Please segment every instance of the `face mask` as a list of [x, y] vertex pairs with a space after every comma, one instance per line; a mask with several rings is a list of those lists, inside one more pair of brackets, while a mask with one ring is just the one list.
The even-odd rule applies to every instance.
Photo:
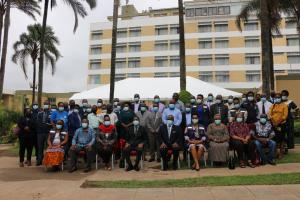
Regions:
[[262, 102], [266, 102], [267, 99], [264, 97], [262, 97], [261, 100]]
[[160, 99], [159, 98], [155, 98], [154, 101], [155, 103], [159, 103], [160, 101]]
[[266, 124], [267, 120], [266, 118], [260, 118], [260, 123], [262, 124]]
[[55, 112], [57, 110], [55, 109], [51, 109], [51, 112]]
[[139, 101], [139, 98], [134, 98], [134, 101], [137, 102]]
[[121, 110], [121, 106], [117, 106], [117, 110]]
[[33, 109], [35, 110], [38, 109], [38, 105], [33, 105]]
[[202, 103], [202, 99], [197, 99], [197, 103], [200, 104]]
[[213, 101], [213, 96], [208, 96], [208, 101]]
[[233, 99], [228, 99], [228, 103], [231, 103], [229, 104], [233, 103]]
[[167, 120], [167, 124], [168, 126], [172, 126], [173, 124], [173, 120]]
[[276, 101], [274, 102], [278, 104], [281, 103], [281, 98], [277, 98], [274, 100]]
[[243, 97], [242, 100], [242, 102], [244, 102], [248, 99], [244, 97]]
[[176, 109], [175, 108], [175, 105], [173, 104], [169, 104], [169, 108], [172, 110]]
[[89, 113], [91, 113], [92, 109], [91, 108], [87, 108], [86, 111]]
[[82, 103], [83, 107], [85, 107], [89, 104], [86, 103]]
[[146, 107], [141, 107], [141, 111], [145, 112], [146, 111]]
[[113, 105], [116, 106], [118, 105], [118, 102], [114, 102]]
[[82, 128], [84, 128], [84, 129], [88, 127], [88, 124], [86, 123], [82, 123]]
[[139, 121], [138, 120], [134, 120], [133, 123], [134, 126], [138, 126], [139, 125]]
[[219, 99], [217, 99], [216, 102], [218, 104], [220, 104], [222, 101]]
[[49, 105], [44, 105], [43, 108], [44, 109], [46, 110], [49, 109]]
[[57, 124], [56, 127], [58, 130], [62, 129], [62, 125]]
[[185, 109], [186, 113], [190, 113], [191, 112], [191, 108], [187, 108]]
[[193, 105], [196, 101], [195, 99], [191, 99], [190, 101]]
[[153, 111], [156, 112], [158, 112], [158, 107], [153, 107]]
[[59, 107], [59, 111], [61, 112], [64, 111], [64, 107]]
[[282, 100], [286, 101], [288, 98], [287, 96], [282, 96]]
[[218, 125], [220, 125], [221, 124], [221, 120], [215, 120], [215, 124]]
[[234, 104], [234, 108], [239, 109], [240, 108], [240, 104]]
[[108, 126], [112, 123], [109, 121], [104, 121], [104, 125], [107, 126]]
[[198, 124], [198, 119], [192, 119], [193, 124]]
[[102, 106], [102, 103], [97, 103], [97, 106], [100, 107]]
[[75, 113], [79, 113], [79, 110], [75, 108], [73, 111]]
[[243, 118], [238, 118], [235, 120], [239, 123], [243, 122]]
[[124, 111], [128, 111], [129, 110], [129, 106], [128, 108], [127, 106], [123, 108]]
[[254, 99], [254, 97], [250, 96], [248, 98], [249, 101], [253, 101]]

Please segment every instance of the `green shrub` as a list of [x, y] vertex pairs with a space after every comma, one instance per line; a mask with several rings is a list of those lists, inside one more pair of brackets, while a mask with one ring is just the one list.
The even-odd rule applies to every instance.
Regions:
[[179, 93], [180, 99], [184, 104], [189, 103], [190, 103], [190, 98], [191, 100], [192, 94], [190, 92], [186, 91], [182, 90], [184, 91], [182, 91]]
[[0, 106], [0, 143], [9, 143], [14, 142], [16, 138], [12, 131], [21, 115], [17, 112], [9, 110], [1, 105]]

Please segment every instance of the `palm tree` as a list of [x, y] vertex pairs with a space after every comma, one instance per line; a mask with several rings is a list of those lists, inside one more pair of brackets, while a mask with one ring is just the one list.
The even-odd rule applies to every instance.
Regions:
[[[14, 54], [12, 57], [12, 61], [17, 64], [18, 63], [21, 67], [24, 73], [26, 79], [28, 78], [27, 71], [27, 61], [30, 57], [32, 62], [33, 68], [33, 78], [32, 101], [32, 105], [35, 101], [36, 79], [36, 63], [38, 59], [40, 51], [40, 41], [42, 30], [42, 26], [39, 24], [35, 24], [27, 26], [27, 33], [21, 34], [19, 40], [15, 42], [13, 46], [14, 50]], [[56, 46], [59, 45], [59, 41], [54, 32], [51, 26], [47, 26], [45, 33], [45, 43], [44, 54], [46, 61], [46, 63], [50, 63], [52, 71], [52, 75], [55, 73], [56, 63], [61, 56]]]
[[[45, 37], [44, 37], [46, 29], [47, 23], [49, 4], [50, 2], [50, 4], [51, 9], [57, 5], [57, 1], [55, 0], [44, 0], [44, 9], [42, 26], [42, 30], [41, 43], [40, 41], [41, 47], [39, 61], [39, 73], [38, 78], [39, 76], [38, 93], [38, 102], [40, 106], [41, 104], [42, 96], [43, 84], [43, 80], [44, 60], [44, 55]], [[78, 16], [82, 17], [83, 19], [88, 14], [83, 4], [82, 3], [83, 1], [87, 3], [91, 9], [95, 8], [96, 6], [96, 0], [80, 0], [82, 1], [76, 0], [63, 0], [63, 1], [66, 5], [70, 6], [73, 11], [75, 19], [75, 23], [74, 25], [73, 32], [75, 33], [76, 30], [78, 26]], [[43, 1], [41, 0], [40, 0], [38, 1]]]
[[4, 19], [4, 32], [2, 50], [1, 60], [0, 71], [0, 99], [2, 99], [4, 83], [4, 79], [6, 63], [7, 46], [8, 40], [8, 36], [10, 17], [10, 12], [11, 8], [16, 8], [21, 11], [35, 19], [35, 14], [40, 14], [39, 10], [40, 8], [38, 4], [35, 0], [0, 0], [0, 47], [1, 49], [2, 40], [3, 20]]
[[183, 0], [178, 0], [179, 19], [179, 29], [180, 55], [180, 89], [181, 91], [186, 90], [186, 70], [185, 53], [185, 45], [184, 20], [184, 13], [183, 4]]
[[[113, 103], [114, 96], [115, 82], [115, 69], [116, 53], [117, 35], [118, 14], [118, 10], [120, 5], [120, 1], [118, 0], [114, 0], [113, 11], [113, 16], [112, 35], [112, 41], [111, 60], [111, 64], [110, 83], [110, 97], [109, 99], [110, 103]], [[128, 2], [129, 1], [125, 2], [128, 3]]]

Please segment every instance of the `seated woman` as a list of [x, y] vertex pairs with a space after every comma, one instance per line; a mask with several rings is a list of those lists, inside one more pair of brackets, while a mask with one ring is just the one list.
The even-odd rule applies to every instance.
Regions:
[[246, 166], [245, 162], [244, 157], [248, 159], [248, 165], [252, 168], [256, 167], [253, 165], [251, 160], [255, 160], [254, 154], [255, 150], [255, 146], [253, 142], [251, 142], [251, 136], [250, 131], [248, 126], [244, 121], [244, 114], [240, 112], [241, 113], [237, 113], [236, 119], [230, 125], [230, 134], [231, 140], [230, 142], [232, 146], [237, 152], [240, 165], [241, 168], [245, 168]]
[[225, 163], [227, 160], [227, 155], [229, 144], [229, 136], [227, 126], [221, 123], [221, 115], [217, 113], [214, 117], [214, 123], [212, 123], [208, 126], [207, 135], [210, 142], [209, 144], [210, 144], [208, 151], [209, 160], [212, 162], [217, 162], [218, 164]]
[[48, 147], [46, 151], [43, 163], [47, 168], [51, 166], [54, 170], [58, 170], [60, 166], [64, 159], [65, 149], [66, 145], [68, 141], [68, 133], [64, 131], [64, 121], [62, 120], [58, 120], [56, 124], [56, 125], [55, 129], [50, 131], [47, 142], [48, 143]]
[[192, 124], [187, 126], [186, 130], [185, 131], [185, 136], [186, 144], [188, 148], [188, 150], [192, 155], [194, 162], [194, 166], [193, 164], [192, 169], [194, 169], [199, 172], [200, 168], [199, 161], [203, 155], [207, 148], [207, 137], [205, 134], [205, 128], [204, 126], [199, 124], [198, 115], [193, 113], [192, 118]]
[[109, 115], [104, 115], [103, 122], [104, 123], [99, 126], [99, 134], [96, 138], [98, 150], [98, 152], [101, 157], [102, 158], [105, 165], [105, 170], [111, 170], [111, 168], [109, 165], [111, 156], [112, 156], [114, 144], [115, 144], [117, 135], [116, 134], [116, 129], [114, 125], [112, 124], [111, 123]]

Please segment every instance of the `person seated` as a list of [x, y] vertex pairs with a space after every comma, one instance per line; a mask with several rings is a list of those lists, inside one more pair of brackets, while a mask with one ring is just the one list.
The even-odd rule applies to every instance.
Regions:
[[214, 117], [214, 123], [212, 123], [208, 126], [207, 135], [210, 142], [210, 145], [208, 151], [209, 160], [212, 162], [216, 162], [217, 164], [221, 164], [226, 162], [227, 160], [227, 155], [229, 144], [229, 139], [230, 139], [228, 131], [227, 126], [222, 123], [221, 122], [221, 115], [217, 113]]
[[[263, 165], [267, 163], [271, 164], [272, 165], [276, 165], [274, 158], [276, 149], [276, 143], [273, 139], [275, 135], [275, 133], [270, 122], [268, 120], [268, 116], [265, 114], [261, 114], [258, 122], [256, 122], [256, 128], [255, 132], [252, 132], [253, 136], [256, 147], [261, 159], [261, 164]], [[262, 149], [266, 147], [269, 148], [268, 157], [267, 157]]]
[[160, 128], [159, 130], [160, 146], [160, 152], [163, 162], [163, 169], [164, 171], [168, 170], [168, 151], [171, 150], [173, 155], [173, 170], [177, 170], [178, 167], [177, 162], [179, 158], [179, 152], [181, 145], [182, 138], [181, 133], [181, 128], [178, 126], [174, 125], [174, 119], [173, 115], [168, 115], [167, 120], [167, 124], [163, 124]]
[[[140, 125], [140, 123], [139, 118], [135, 116], [133, 119], [133, 125], [129, 127], [128, 132], [128, 133], [125, 137], [125, 142], [126, 140], [125, 146], [123, 150], [125, 159], [128, 165], [126, 171], [130, 171], [134, 169], [134, 170], [138, 171], [140, 170], [139, 165], [139, 163], [141, 159], [144, 148], [144, 146], [146, 142], [147, 134], [144, 127]], [[132, 151], [136, 151], [136, 160], [134, 166], [132, 163], [130, 157], [130, 155]]]
[[77, 170], [77, 158], [80, 152], [84, 151], [86, 156], [86, 167], [83, 172], [87, 172], [91, 171], [91, 165], [93, 158], [93, 156], [92, 147], [95, 141], [95, 136], [94, 132], [92, 128], [89, 128], [89, 121], [85, 118], [83, 119], [82, 120], [82, 127], [76, 130], [75, 134], [72, 141], [72, 145], [70, 149], [69, 154], [71, 158], [71, 167], [69, 171], [71, 173]]
[[102, 123], [99, 127], [99, 134], [96, 138], [97, 144], [98, 153], [101, 157], [105, 165], [105, 170], [111, 170], [111, 168], [109, 165], [111, 156], [112, 156], [114, 146], [117, 138], [116, 131], [116, 127], [112, 124], [111, 123], [109, 115], [104, 115], [104, 119], [103, 124]]
[[193, 164], [192, 169], [194, 169], [198, 172], [200, 170], [200, 166], [199, 162], [200, 160], [207, 148], [207, 137], [205, 133], [205, 128], [203, 125], [199, 124], [198, 115], [193, 113], [192, 118], [192, 124], [188, 125], [185, 130], [185, 139], [188, 150], [192, 155], [194, 162], [194, 166]]
[[244, 158], [244, 154], [246, 159], [248, 159], [247, 163], [252, 169], [256, 166], [252, 164], [252, 160], [254, 160], [255, 159], [254, 154], [255, 150], [255, 146], [253, 142], [251, 142], [251, 136], [250, 131], [248, 126], [245, 122], [243, 113], [237, 113], [236, 119], [230, 125], [230, 136], [231, 138], [230, 143], [231, 145], [237, 152], [240, 165], [241, 169], [246, 167], [246, 163]]
[[48, 169], [48, 167], [52, 167], [54, 171], [59, 170], [59, 166], [61, 165], [64, 160], [65, 150], [68, 140], [68, 133], [64, 131], [63, 127], [64, 125], [64, 121], [62, 120], [58, 120], [56, 124], [56, 125], [55, 129], [51, 130], [50, 130], [47, 141], [48, 147], [45, 153], [45, 157], [44, 158], [43, 163]]

